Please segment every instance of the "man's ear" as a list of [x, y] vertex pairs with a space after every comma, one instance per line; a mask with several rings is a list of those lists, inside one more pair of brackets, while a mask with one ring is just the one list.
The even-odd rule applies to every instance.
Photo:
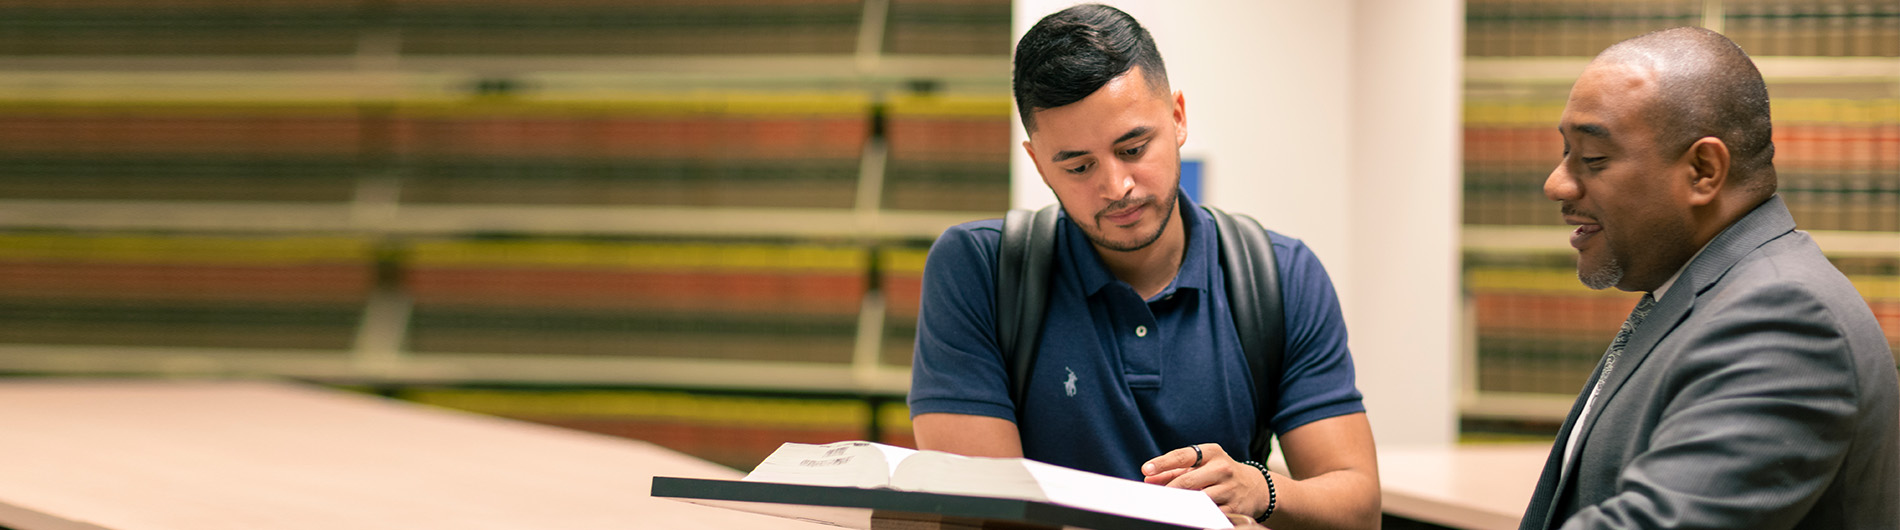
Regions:
[[1177, 147], [1184, 145], [1187, 138], [1187, 132], [1184, 94], [1178, 90], [1172, 93], [1173, 113], [1172, 117], [1176, 127], [1176, 137]]
[[1729, 150], [1720, 139], [1712, 136], [1702, 138], [1693, 143], [1684, 155], [1692, 171], [1689, 187], [1689, 201], [1692, 206], [1703, 206], [1712, 203], [1718, 194], [1728, 185], [1731, 158]]

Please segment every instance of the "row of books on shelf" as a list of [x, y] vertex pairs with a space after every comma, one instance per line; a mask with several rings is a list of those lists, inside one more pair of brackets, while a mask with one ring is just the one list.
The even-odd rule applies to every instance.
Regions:
[[850, 363], [861, 304], [869, 285], [869, 251], [863, 248], [810, 245], [714, 245], [565, 241], [449, 241], [418, 244], [409, 251], [405, 284], [415, 301], [410, 330], [410, 348], [419, 352], [549, 353]]
[[1008, 99], [987, 97], [910, 97], [895, 99], [890, 103], [885, 131], [890, 157], [886, 170], [884, 206], [897, 209], [934, 209], [1000, 212], [1008, 208], [1011, 105]]
[[796, 2], [672, 2], [612, 3], [588, 1], [556, 2], [551, 5], [514, 2], [413, 2], [390, 9], [389, 24], [401, 31], [403, 53], [432, 54], [847, 54], [856, 50], [863, 12], [862, 3], [849, 0], [804, 0]]
[[1900, 7], [1889, 1], [1871, 0], [1679, 0], [1651, 1], [1517, 0], [1479, 0], [1466, 3], [1466, 55], [1477, 57], [1522, 56], [1592, 56], [1613, 43], [1654, 30], [1684, 26], [1703, 26], [1710, 12], [1720, 13], [1721, 31], [1753, 56], [1900, 56]]
[[[367, 42], [380, 49], [407, 54], [634, 54], [700, 55], [715, 54], [848, 54], [857, 51], [865, 7], [860, 0], [602, 2], [597, 0], [555, 0], [535, 3], [512, 0], [328, 0], [317, 2], [206, 2], [191, 0], [164, 0], [155, 2], [101, 1], [52, 3], [8, 2], [0, 5], [0, 55], [291, 55], [354, 54]], [[1010, 43], [1010, 2], [999, 0], [891, 0], [885, 28], [885, 52], [913, 54], [1005, 55]]]
[[[1477, 387], [1478, 391], [1575, 395], [1601, 357], [1611, 339], [1636, 302], [1638, 295], [1614, 290], [1590, 291], [1577, 282], [1573, 258], [1567, 255], [1497, 257], [1468, 255], [1465, 285], [1475, 311]], [[1836, 258], [1835, 263], [1863, 294], [1895, 350], [1900, 352], [1900, 256], [1864, 258]]]
[[79, 343], [105, 345], [204, 346], [252, 348], [350, 349], [367, 299], [376, 284], [372, 245], [359, 239], [315, 237], [232, 238], [200, 236], [149, 237], [117, 235], [62, 235], [0, 234], [0, 329], [0, 343]]
[[1010, 56], [1013, 44], [1011, 25], [1013, 2], [1006, 0], [893, 0], [889, 6], [889, 18], [882, 51], [893, 54], [946, 54]]
[[[379, 242], [371, 239], [267, 236], [20, 233], [0, 237], [0, 343], [180, 346], [333, 350], [343, 356], [353, 345], [372, 295], [380, 289], [398, 292], [408, 303], [405, 350], [415, 354], [584, 355], [660, 358], [730, 359], [851, 364], [866, 295], [877, 281], [887, 300], [888, 330], [904, 334], [913, 328], [922, 250], [899, 245], [874, 249], [851, 243], [460, 239]], [[910, 336], [886, 336], [885, 361], [907, 366]]]
[[785, 442], [821, 443], [843, 439], [875, 439], [896, 445], [914, 446], [907, 407], [900, 401], [808, 396], [729, 395], [643, 390], [585, 389], [466, 388], [417, 386], [398, 389], [393, 397], [426, 404], [648, 441], [737, 469], [751, 469]]
[[720, 94], [596, 102], [477, 101], [444, 103], [174, 104], [73, 104], [23, 103], [0, 108], [0, 197], [59, 199], [348, 201], [367, 180], [395, 182], [403, 202], [853, 208], [867, 145], [880, 124], [889, 146], [882, 203], [893, 209], [999, 211], [1007, 205], [1009, 103], [1001, 97], [898, 97], [880, 104], [861, 94], [745, 95]]
[[1479, 0], [1466, 2], [1465, 55], [1476, 57], [1509, 56], [1591, 56], [1617, 41], [1659, 29], [1700, 24], [1703, 10], [1703, 0], [1626, 1], [1608, 2], [1509, 0]]

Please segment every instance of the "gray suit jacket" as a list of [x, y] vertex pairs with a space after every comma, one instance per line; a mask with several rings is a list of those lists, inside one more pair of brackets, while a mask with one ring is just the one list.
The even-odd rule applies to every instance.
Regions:
[[1671, 528], [1737, 528], [1900, 529], [1900, 408], [1894, 357], [1867, 304], [1804, 232], [1798, 232], [1784, 203], [1775, 196], [1723, 231], [1693, 260], [1633, 334], [1585, 422], [1566, 477], [1559, 473], [1567, 437], [1602, 368], [1588, 381], [1561, 430], [1520, 529]]

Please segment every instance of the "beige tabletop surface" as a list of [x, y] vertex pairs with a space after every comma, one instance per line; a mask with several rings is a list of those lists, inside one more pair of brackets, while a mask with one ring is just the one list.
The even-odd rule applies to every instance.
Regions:
[[1450, 527], [1480, 530], [1515, 530], [1528, 502], [1551, 447], [1549, 442], [1535, 443], [1461, 445], [1422, 447], [1379, 447], [1383, 511], [1391, 514]]
[[17, 530], [506, 529], [662, 529], [707, 528], [809, 529], [823, 526], [649, 497], [652, 476], [737, 479], [740, 473], [647, 443], [470, 414], [338, 391], [283, 383], [246, 382], [89, 381], [0, 379], [0, 525]]

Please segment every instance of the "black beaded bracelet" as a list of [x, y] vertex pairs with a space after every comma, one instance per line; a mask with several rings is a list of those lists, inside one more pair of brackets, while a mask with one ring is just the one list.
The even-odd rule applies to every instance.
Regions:
[[1264, 522], [1271, 517], [1277, 505], [1277, 494], [1274, 482], [1266, 465], [1256, 461], [1245, 461], [1244, 463], [1257, 469], [1261, 472], [1267, 483], [1269, 496], [1269, 503], [1263, 514], [1256, 518], [1256, 522]]

